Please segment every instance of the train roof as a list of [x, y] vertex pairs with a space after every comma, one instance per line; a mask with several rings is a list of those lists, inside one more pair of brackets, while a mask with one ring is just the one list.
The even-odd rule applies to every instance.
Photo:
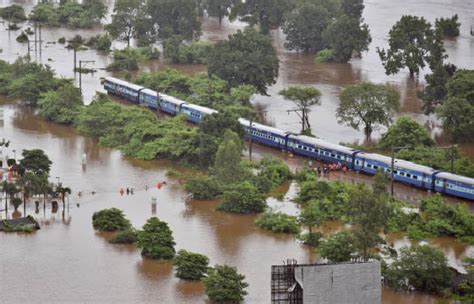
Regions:
[[205, 107], [193, 104], [186, 104], [185, 107], [196, 110], [203, 113], [210, 114], [217, 113], [218, 111]]
[[335, 144], [328, 142], [322, 139], [317, 138], [304, 135], [294, 135], [290, 138], [294, 138], [306, 143], [316, 146], [326, 148], [344, 153], [349, 154], [351, 154], [358, 151], [358, 150]]
[[[286, 131], [273, 127], [264, 125], [259, 123], [253, 122], [252, 124], [252, 128], [259, 130], [265, 131], [270, 133], [278, 135], [284, 137], [291, 132]], [[250, 124], [250, 123], [247, 119], [247, 123], [246, 126], [249, 126]]]
[[474, 186], [474, 179], [472, 178], [467, 177], [454, 174], [446, 172], [440, 172], [435, 176], [446, 179], [460, 182], [468, 184]]
[[[425, 166], [416, 164], [412, 162], [401, 159], [395, 159], [394, 167], [399, 168], [413, 170], [418, 172], [425, 173], [430, 175], [438, 171], [430, 167]], [[359, 155], [365, 158], [385, 163], [389, 165], [391, 165], [391, 157], [383, 155], [372, 153], [365, 153], [363, 152], [359, 154]]]
[[137, 91], [144, 88], [143, 86], [137, 85], [126, 81], [113, 77], [105, 77], [105, 80], [119, 85], [125, 86]]
[[147, 88], [145, 90], [144, 88], [141, 92], [152, 96], [156, 96], [159, 94], [155, 91]]
[[186, 102], [177, 98], [163, 93], [159, 93], [160, 99], [164, 99], [168, 102], [174, 103], [175, 104], [180, 105], [185, 103]]

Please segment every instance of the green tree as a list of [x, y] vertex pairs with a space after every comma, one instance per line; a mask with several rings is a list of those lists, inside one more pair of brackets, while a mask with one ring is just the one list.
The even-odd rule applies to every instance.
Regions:
[[263, 229], [269, 230], [276, 233], [281, 233], [296, 234], [300, 232], [300, 228], [296, 217], [280, 212], [276, 212], [269, 210], [259, 216], [255, 222], [257, 226]]
[[216, 303], [237, 303], [243, 300], [247, 293], [245, 290], [248, 285], [245, 281], [245, 276], [238, 273], [236, 268], [225, 265], [216, 265], [210, 272], [208, 276], [202, 279], [206, 289], [205, 291], [210, 300]]
[[347, 63], [351, 58], [354, 52], [359, 55], [364, 51], [368, 50], [368, 45], [370, 44], [371, 40], [370, 32], [367, 24], [361, 24], [361, 19], [352, 18], [345, 16], [341, 16], [324, 31], [323, 36], [328, 46], [333, 52], [332, 61], [343, 63]]
[[298, 111], [302, 112], [300, 116], [302, 123], [302, 129], [301, 133], [304, 134], [307, 130], [311, 131], [311, 127], [309, 121], [309, 114], [311, 110], [310, 107], [314, 105], [320, 105], [321, 103], [320, 99], [321, 93], [318, 89], [311, 87], [294, 86], [280, 91], [279, 94], [285, 97], [285, 99], [290, 100], [296, 105]]
[[322, 236], [318, 233], [313, 233], [313, 227], [320, 226], [323, 220], [323, 214], [319, 208], [320, 206], [317, 201], [311, 201], [303, 208], [298, 217], [298, 222], [302, 225], [306, 226], [308, 229], [308, 234], [305, 239], [305, 243], [314, 246], [319, 244], [319, 238]]
[[151, 19], [147, 14], [145, 10], [145, 4], [143, 0], [119, 0], [115, 4], [111, 23], [106, 26], [106, 29], [114, 39], [126, 42], [128, 47], [130, 47], [130, 42], [132, 38], [142, 39], [148, 37], [146, 40], [154, 41], [154, 28], [151, 23]]
[[[350, 191], [350, 208], [349, 213], [351, 216], [353, 225], [355, 226], [353, 232], [354, 244], [361, 258], [366, 261], [370, 256], [370, 249], [378, 245], [382, 240], [379, 235], [380, 230], [385, 226], [390, 214], [390, 209], [388, 204], [389, 198], [386, 192], [382, 191], [372, 191], [364, 185], [358, 185]], [[377, 189], [381, 188], [379, 185]]]
[[187, 250], [179, 250], [177, 254], [174, 259], [173, 263], [176, 268], [176, 277], [187, 280], [199, 280], [203, 278], [206, 274], [208, 270], [209, 260], [205, 255], [200, 254], [186, 251]]
[[147, 13], [151, 16], [153, 24], [155, 24], [158, 28], [158, 38], [165, 39], [177, 35], [182, 37], [186, 40], [198, 39], [201, 34], [201, 25], [198, 18], [197, 2], [193, 0], [176, 0], [172, 1], [166, 0], [146, 0]]
[[392, 125], [388, 128], [387, 132], [382, 135], [380, 142], [380, 146], [386, 149], [390, 149], [392, 147], [408, 146], [412, 148], [418, 145], [433, 146], [434, 142], [431, 138], [428, 130], [419, 124], [413, 119], [406, 116], [402, 116]]
[[239, 181], [243, 178], [243, 174], [241, 166], [241, 158], [242, 144], [240, 139], [237, 134], [229, 130], [225, 132], [223, 142], [219, 146], [216, 156], [214, 167], [215, 176], [217, 177], [219, 181], [225, 184], [229, 184], [234, 183]]
[[378, 125], [388, 126], [391, 122], [395, 112], [398, 111], [400, 95], [395, 89], [387, 85], [367, 83], [360, 83], [362, 84], [353, 85], [346, 88], [341, 92], [340, 97], [341, 101], [336, 113], [339, 123], [344, 123], [357, 130], [363, 124], [365, 136], [369, 139], [374, 128]]
[[233, 2], [232, 0], [208, 0], [206, 1], [206, 5], [205, 7], [209, 17], [214, 17], [219, 19], [219, 24], [221, 24], [223, 18], [229, 15]]
[[138, 49], [130, 48], [121, 49], [121, 50], [117, 49], [113, 51], [113, 62], [106, 67], [107, 71], [119, 71], [123, 70], [128, 72], [138, 70], [139, 68], [139, 63], [145, 60], [145, 58], [142, 53]]
[[251, 26], [259, 24], [261, 33], [268, 34], [270, 30], [278, 28], [283, 22], [285, 13], [292, 10], [293, 2], [288, 0], [252, 0], [250, 1], [235, 1], [230, 14], [229, 19], [234, 20], [240, 17], [240, 21], [246, 22]]
[[431, 24], [422, 17], [410, 16], [405, 15], [393, 26], [389, 33], [389, 50], [377, 49], [378, 52], [386, 71], [387, 75], [398, 73], [400, 69], [407, 67], [410, 73], [410, 78], [417, 74], [418, 76], [420, 69], [425, 67], [427, 62], [433, 69], [437, 64], [441, 64], [445, 57], [444, 50], [441, 39], [432, 28]]
[[400, 288], [400, 282], [408, 280], [408, 286], [413, 286], [415, 290], [429, 292], [440, 292], [445, 288], [449, 287], [451, 282], [451, 273], [444, 253], [437, 249], [426, 245], [401, 248], [400, 257], [393, 262], [389, 269], [388, 281], [389, 285]]
[[455, 37], [459, 36], [460, 32], [459, 30], [461, 23], [458, 22], [459, 19], [457, 13], [450, 18], [440, 18], [435, 20], [435, 29], [440, 32], [441, 32], [444, 37]]
[[98, 212], [95, 212], [92, 217], [93, 223], [93, 227], [98, 230], [103, 231], [120, 231], [132, 228], [131, 227], [130, 221], [125, 217], [122, 211], [116, 208], [112, 208], [108, 209], [104, 209]]
[[352, 18], [361, 19], [364, 8], [363, 0], [342, 0], [341, 6], [344, 13], [346, 15]]
[[39, 113], [45, 120], [63, 124], [73, 124], [83, 105], [81, 91], [71, 83], [67, 82], [58, 89], [54, 91], [52, 90], [41, 94], [39, 101], [38, 99]]
[[467, 140], [474, 135], [474, 123], [472, 119], [474, 112], [474, 105], [465, 99], [454, 97], [449, 97], [437, 110], [437, 114], [442, 122], [443, 130], [451, 135], [452, 143], [456, 143], [461, 140]]
[[175, 242], [171, 230], [166, 222], [160, 221], [157, 217], [153, 217], [148, 219], [142, 230], [138, 232], [138, 241], [137, 243], [138, 247], [142, 249], [141, 254], [146, 257], [157, 259], [168, 260], [173, 258], [175, 254], [175, 248], [174, 250]]
[[436, 107], [442, 104], [446, 97], [448, 93], [447, 84], [450, 79], [455, 73], [457, 69], [456, 65], [450, 64], [439, 64], [433, 69], [432, 74], [425, 75], [426, 85], [423, 91], [418, 92], [418, 97], [423, 99], [423, 110], [426, 115], [428, 115], [435, 112]]
[[216, 75], [220, 78], [227, 81], [230, 87], [235, 87], [244, 84], [253, 85], [259, 93], [266, 94], [267, 86], [275, 83], [278, 76], [279, 62], [276, 51], [272, 44], [270, 37], [262, 35], [257, 32], [253, 29], [247, 27], [243, 32], [239, 30], [236, 34], [230, 35], [228, 40], [217, 43], [209, 53], [208, 62], [208, 73], [211, 75]]
[[65, 199], [67, 194], [69, 194], [70, 195], [72, 191], [71, 190], [69, 187], [65, 187], [61, 185], [58, 185], [57, 189], [56, 187], [56, 192], [60, 194], [61, 195], [61, 199], [63, 204], [63, 208], [65, 205]]
[[73, 50], [74, 54], [74, 71], [76, 71], [77, 67], [77, 63], [76, 65], [77, 59], [77, 52], [80, 51], [85, 50], [84, 43], [85, 45], [86, 41], [83, 37], [79, 35], [75, 35], [72, 39], [68, 40], [68, 44], [67, 44], [66, 48], [69, 49]]
[[16, 194], [20, 192], [21, 191], [17, 186], [17, 185], [13, 183], [9, 183], [8, 181], [3, 181], [2, 184], [2, 192], [4, 192], [9, 199], [12, 200]]
[[293, 10], [286, 19], [286, 20], [282, 28], [284, 33], [286, 34], [287, 43], [285, 43], [285, 47], [291, 50], [303, 51], [307, 53], [315, 53], [327, 47], [322, 34], [329, 24], [331, 19], [331, 16], [327, 8], [322, 5], [308, 1], [304, 1]]
[[251, 213], [257, 213], [265, 211], [266, 205], [265, 196], [259, 192], [257, 188], [248, 182], [244, 182], [236, 184], [227, 187], [227, 188], [223, 193], [223, 200], [222, 204], [218, 206], [217, 210], [228, 212], [237, 213], [242, 213], [246, 214]]
[[0, 17], [10, 22], [22, 22], [27, 20], [24, 9], [21, 5], [14, 4], [13, 5], [2, 8], [0, 8]]
[[474, 70], [468, 70], [462, 69], [456, 71], [452, 77], [448, 80], [446, 84], [447, 92], [447, 97], [453, 97], [465, 99], [474, 105]]
[[356, 251], [353, 244], [353, 238], [349, 233], [345, 232], [339, 232], [321, 241], [319, 246], [318, 251], [321, 256], [329, 261], [334, 263], [347, 262], [351, 260]]
[[22, 158], [19, 163], [20, 167], [27, 171], [33, 172], [35, 174], [46, 174], [46, 175], [50, 172], [50, 168], [52, 163], [42, 149], [33, 149], [31, 150], [22, 150]]

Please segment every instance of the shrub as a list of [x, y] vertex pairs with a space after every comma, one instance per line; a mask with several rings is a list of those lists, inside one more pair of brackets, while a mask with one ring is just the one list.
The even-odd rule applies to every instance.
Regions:
[[296, 234], [300, 232], [300, 228], [297, 222], [297, 218], [295, 216], [291, 216], [280, 212], [267, 211], [259, 217], [256, 221], [258, 227], [278, 233], [285, 233]]
[[137, 49], [130, 48], [126, 48], [121, 50], [113, 50], [113, 63], [109, 64], [106, 69], [109, 71], [118, 71], [123, 70], [130, 71], [139, 69], [139, 63], [145, 59], [142, 53]]
[[243, 300], [246, 293], [245, 288], [249, 286], [245, 281], [245, 276], [238, 273], [236, 268], [225, 265], [216, 265], [214, 269], [210, 271], [209, 277], [203, 278], [203, 282], [206, 288], [205, 292], [211, 300], [216, 303], [237, 303]]
[[259, 192], [257, 188], [252, 185], [248, 182], [244, 182], [236, 184], [230, 186], [224, 191], [223, 196], [223, 200], [222, 204], [218, 206], [217, 210], [221, 211], [237, 213], [257, 213], [265, 211], [266, 205], [265, 196]]
[[434, 292], [439, 292], [450, 285], [451, 279], [451, 272], [447, 263], [447, 260], [442, 251], [426, 245], [414, 246], [410, 248], [405, 247], [401, 249], [399, 258], [394, 261], [388, 268], [385, 279], [386, 283], [391, 286], [398, 289], [409, 289], [412, 287], [419, 291]]
[[23, 31], [22, 31], [18, 37], [17, 35], [16, 41], [20, 43], [24, 43], [28, 42], [29, 39], [27, 34]]
[[207, 176], [196, 176], [190, 178], [186, 180], [185, 190], [190, 193], [194, 199], [201, 200], [205, 200], [212, 199], [216, 197], [221, 194], [222, 194], [222, 190], [220, 185], [216, 178]]
[[89, 39], [85, 44], [91, 48], [96, 49], [100, 51], [109, 52], [112, 44], [112, 40], [109, 34], [105, 33], [107, 34], [101, 35], [97, 35], [90, 38]]
[[436, 19], [435, 22], [435, 26], [436, 30], [440, 31], [444, 37], [455, 37], [459, 36], [460, 32], [459, 29], [461, 24], [458, 21], [458, 15], [456, 14], [450, 18], [444, 18]]
[[58, 39], [58, 43], [63, 44], [67, 43], [66, 42], [66, 38], [64, 37], [62, 37]]
[[17, 210], [20, 205], [22, 204], [22, 200], [21, 199], [17, 197], [13, 197], [11, 200], [11, 204], [12, 204], [15, 210]]
[[167, 39], [163, 42], [164, 57], [168, 59], [173, 63], [186, 64], [205, 64], [207, 60], [207, 56], [209, 52], [212, 47], [212, 44], [208, 42], [198, 41], [194, 41], [188, 44], [183, 42], [181, 36], [174, 36]]
[[132, 244], [136, 242], [137, 242], [137, 233], [135, 230], [131, 229], [126, 229], [128, 230], [119, 231], [113, 238], [109, 240], [110, 243], [115, 244]]
[[330, 49], [324, 49], [318, 52], [317, 52], [315, 60], [316, 63], [327, 63], [332, 62], [335, 60], [335, 56], [334, 50]]
[[26, 21], [27, 19], [24, 9], [22, 6], [15, 4], [12, 5], [7, 7], [1, 8], [0, 9], [0, 17], [6, 20], [13, 22], [19, 22]]
[[331, 262], [337, 263], [350, 261], [356, 251], [353, 238], [349, 233], [345, 232], [340, 232], [335, 234], [320, 242], [319, 248], [318, 248], [320, 256], [326, 259]]
[[143, 57], [147, 59], [148, 60], [159, 59], [160, 55], [160, 51], [156, 48], [152, 46], [149, 46], [145, 47], [139, 48], [140, 53], [144, 56]]
[[125, 230], [131, 228], [131, 224], [125, 217], [122, 211], [118, 209], [114, 208], [104, 209], [98, 212], [95, 212], [92, 217], [93, 221], [93, 227], [98, 230], [103, 231], [118, 231]]
[[199, 280], [204, 277], [207, 272], [208, 268], [209, 260], [205, 255], [189, 252], [185, 250], [179, 250], [174, 260], [174, 264], [176, 267], [176, 277], [187, 280]]
[[322, 233], [318, 232], [313, 232], [309, 233], [305, 233], [300, 235], [299, 238], [304, 244], [313, 247], [317, 247], [320, 245], [321, 237], [323, 236]]
[[173, 258], [175, 254], [175, 250], [174, 248], [175, 244], [172, 232], [167, 223], [159, 220], [157, 217], [153, 217], [148, 219], [146, 223], [143, 227], [143, 230], [138, 232], [138, 242], [137, 244], [139, 248], [142, 248], [142, 255], [150, 258], [168, 260]]

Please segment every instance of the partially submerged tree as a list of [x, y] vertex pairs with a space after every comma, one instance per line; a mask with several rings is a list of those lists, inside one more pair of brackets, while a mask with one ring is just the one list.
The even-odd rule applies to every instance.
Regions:
[[86, 41], [83, 37], [79, 35], [75, 35], [72, 39], [68, 40], [68, 44], [67, 44], [66, 48], [69, 49], [73, 50], [74, 54], [74, 71], [76, 71], [77, 67], [77, 63], [76, 65], [77, 59], [76, 60], [77, 54], [77, 52], [80, 51], [85, 50], [84, 43], [85, 45]]
[[380, 146], [386, 149], [390, 149], [390, 147], [394, 147], [407, 146], [411, 148], [420, 145], [429, 146], [433, 146], [435, 142], [431, 138], [428, 130], [419, 124], [413, 119], [406, 116], [402, 116], [392, 125], [388, 128], [387, 132], [383, 134], [380, 142]]
[[459, 36], [460, 32], [459, 30], [461, 23], [458, 22], [459, 18], [457, 14], [456, 14], [449, 18], [440, 18], [435, 20], [435, 29], [441, 33], [442, 33], [443, 37], [448, 37], [450, 38]]
[[126, 219], [122, 211], [116, 208], [111, 208], [109, 209], [104, 209], [98, 212], [95, 212], [92, 217], [93, 223], [93, 227], [98, 230], [103, 231], [119, 231], [129, 229], [131, 228], [130, 220]]
[[320, 105], [321, 103], [320, 99], [321, 93], [318, 89], [311, 87], [294, 86], [280, 91], [279, 94], [285, 97], [285, 99], [290, 100], [295, 103], [296, 107], [295, 112], [300, 116], [302, 124], [302, 128], [301, 133], [305, 134], [308, 129], [311, 134], [311, 128], [308, 116], [311, 110], [310, 107], [314, 105]]
[[205, 6], [205, 8], [207, 12], [209, 17], [214, 17], [219, 19], [219, 24], [221, 24], [223, 18], [229, 15], [233, 2], [232, 0], [207, 0]]
[[34, 172], [32, 173], [36, 174], [46, 174], [46, 175], [50, 172], [50, 168], [52, 163], [42, 149], [33, 149], [31, 150], [23, 150], [22, 155], [23, 158], [20, 161], [20, 167], [26, 171]]
[[142, 230], [138, 232], [138, 241], [137, 243], [138, 247], [142, 249], [141, 254], [146, 257], [154, 259], [169, 260], [173, 258], [175, 254], [175, 248], [174, 250], [175, 242], [171, 230], [166, 222], [160, 221], [157, 217], [153, 217], [148, 219]]
[[216, 265], [210, 272], [208, 276], [202, 280], [206, 288], [205, 292], [208, 296], [210, 300], [216, 303], [237, 303], [242, 301], [247, 293], [245, 290], [248, 285], [245, 281], [245, 276], [238, 273], [236, 268], [225, 265]]
[[179, 250], [177, 254], [174, 259], [173, 263], [176, 268], [176, 277], [187, 280], [199, 280], [203, 278], [206, 274], [208, 270], [209, 260], [205, 255], [200, 254], [186, 251], [187, 250]]
[[362, 84], [353, 85], [346, 88], [341, 92], [340, 97], [341, 101], [336, 113], [339, 123], [344, 123], [357, 130], [361, 125], [364, 126], [364, 132], [368, 140], [374, 128], [378, 125], [388, 126], [392, 121], [393, 114], [399, 109], [399, 103], [400, 95], [395, 89], [387, 85], [368, 83], [360, 83]]
[[393, 26], [389, 33], [389, 50], [377, 49], [378, 52], [386, 71], [387, 75], [398, 73], [400, 69], [407, 67], [410, 73], [411, 78], [428, 64], [433, 68], [438, 64], [442, 64], [442, 60], [446, 57], [440, 36], [433, 30], [431, 24], [422, 17], [412, 16], [405, 15]]

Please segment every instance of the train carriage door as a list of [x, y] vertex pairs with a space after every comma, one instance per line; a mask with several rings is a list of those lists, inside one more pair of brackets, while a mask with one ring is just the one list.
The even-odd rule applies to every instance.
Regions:
[[445, 193], [446, 191], [447, 185], [447, 181], [446, 179], [442, 179], [442, 193]]
[[426, 175], [424, 172], [422, 175], [422, 188], [426, 188]]

